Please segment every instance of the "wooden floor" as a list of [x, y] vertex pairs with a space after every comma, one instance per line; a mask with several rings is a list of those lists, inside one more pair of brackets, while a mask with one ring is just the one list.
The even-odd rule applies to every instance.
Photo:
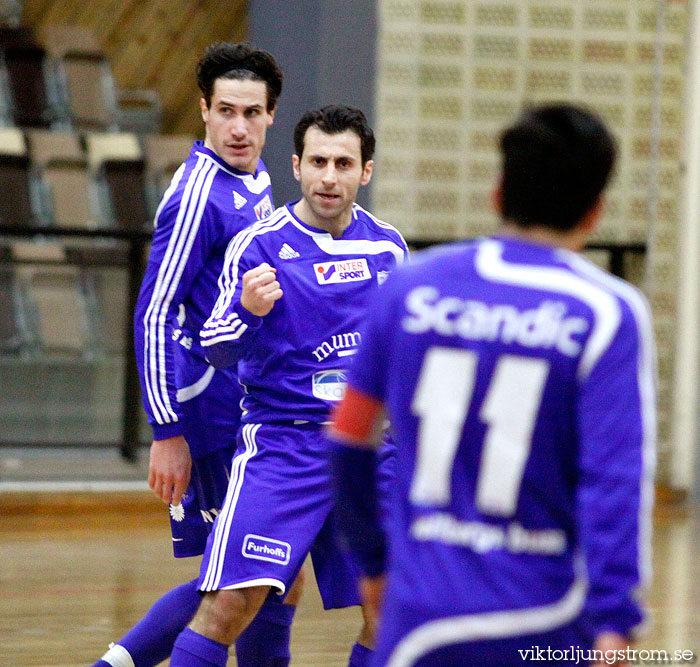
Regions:
[[[162, 506], [146, 494], [82, 494], [60, 495], [3, 493], [0, 497], [0, 667], [49, 666], [73, 667], [91, 665], [115, 639], [139, 619], [157, 597], [174, 586], [197, 575], [197, 560], [176, 561], [170, 557], [169, 527]], [[700, 656], [700, 514], [693, 509], [664, 506], [658, 508], [655, 523], [655, 580], [649, 597], [656, 624], [638, 647], [672, 650], [687, 649]], [[311, 576], [295, 623], [292, 642], [293, 664], [298, 667], [329, 667], [346, 665], [348, 653], [360, 624], [358, 609], [324, 612]]]

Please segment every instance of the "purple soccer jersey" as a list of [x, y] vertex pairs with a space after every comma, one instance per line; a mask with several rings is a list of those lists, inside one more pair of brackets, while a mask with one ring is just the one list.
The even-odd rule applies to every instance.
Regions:
[[[269, 176], [261, 160], [255, 175], [234, 169], [197, 140], [188, 158], [176, 173], [158, 208], [150, 257], [135, 312], [135, 344], [145, 408], [156, 440], [185, 434], [194, 458], [226, 445], [231, 446], [239, 423], [240, 414], [237, 407], [241, 394], [234, 368], [216, 372], [226, 376], [217, 389], [216, 402], [231, 406], [223, 411], [214, 405], [208, 419], [189, 430], [187, 421], [198, 421], [195, 414], [190, 418], [184, 404], [205, 392], [216, 371], [207, 363], [199, 341], [199, 330], [210, 313], [219, 291], [218, 282], [228, 244], [239, 231], [271, 213], [273, 209]], [[206, 424], [212, 425], [213, 432], [207, 432]], [[226, 397], [222, 396], [222, 386], [226, 388]]]
[[[408, 255], [405, 241], [393, 227], [376, 219], [358, 205], [353, 208], [352, 221], [337, 240], [328, 233], [308, 226], [294, 215], [292, 203], [278, 210], [268, 219], [255, 224], [236, 237], [228, 249], [221, 281], [221, 292], [211, 315], [201, 331], [201, 341], [207, 356], [216, 367], [225, 367], [238, 362], [239, 379], [245, 390], [242, 420], [246, 423], [266, 423], [298, 419], [316, 422], [326, 422], [330, 406], [344, 395], [346, 369], [360, 342], [360, 330], [370, 296], [386, 277]], [[242, 274], [264, 262], [274, 267], [284, 295], [264, 318], [254, 316], [240, 305]]]
[[455, 645], [544, 635], [578, 622], [579, 638], [607, 630], [628, 634], [644, 617], [636, 595], [650, 574], [650, 535], [655, 436], [655, 388], [653, 336], [646, 302], [636, 289], [571, 252], [508, 238], [494, 238], [459, 244], [428, 253], [392, 276], [374, 300], [360, 350], [349, 373], [349, 387], [385, 404], [397, 447], [396, 474], [388, 536], [389, 550], [386, 606], [375, 664], [408, 665], [434, 651]]
[[[360, 329], [370, 297], [389, 273], [407, 257], [407, 246], [399, 233], [355, 204], [350, 225], [338, 239], [297, 219], [290, 204], [236, 236], [227, 252], [219, 298], [200, 335], [207, 357], [218, 367], [238, 363], [239, 378], [244, 387], [242, 426], [227, 497], [207, 545], [198, 586], [205, 591], [267, 584], [283, 593], [293, 580], [310, 550], [321, 594], [326, 608], [358, 604], [356, 569], [349, 556], [336, 541], [327, 441], [321, 424], [327, 421], [330, 407], [344, 395], [346, 370], [360, 342]], [[240, 305], [242, 274], [264, 262], [276, 268], [283, 295], [265, 317], [255, 317]]]

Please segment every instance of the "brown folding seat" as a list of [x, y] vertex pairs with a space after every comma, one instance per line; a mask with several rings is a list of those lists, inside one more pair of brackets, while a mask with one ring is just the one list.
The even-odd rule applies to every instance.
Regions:
[[186, 134], [169, 135], [161, 134], [153, 134], [142, 137], [143, 142], [147, 177], [152, 213], [154, 213], [163, 194], [169, 185], [176, 171], [189, 155], [195, 138]]
[[43, 354], [75, 357], [86, 356], [90, 349], [88, 313], [83, 293], [80, 268], [66, 264], [65, 248], [60, 244], [53, 243], [17, 242], [12, 245], [13, 261], [18, 264], [17, 272], [24, 284], [31, 309], [31, 319], [39, 349]]
[[18, 128], [0, 128], [0, 224], [14, 227], [27, 226], [33, 226], [39, 224], [39, 211], [37, 187], [36, 180], [31, 172], [25, 137]]
[[29, 151], [32, 163], [36, 170], [43, 188], [44, 198], [48, 218], [57, 226], [72, 228], [94, 228], [98, 226], [99, 216], [95, 186], [90, 175], [85, 154], [79, 137], [76, 133], [40, 130], [28, 131]]
[[24, 27], [18, 28], [0, 27], [0, 57], [7, 86], [9, 113], [12, 122], [16, 125], [24, 127], [49, 127], [58, 120], [55, 102], [51, 94], [50, 69], [47, 63], [45, 50], [36, 40], [32, 31]]
[[45, 25], [40, 29], [38, 34], [42, 44], [50, 58], [58, 88], [64, 113], [70, 120], [71, 125], [77, 129], [112, 130], [117, 129], [117, 101], [114, 81], [109, 61], [91, 30], [80, 26], [70, 25]]
[[44, 25], [39, 31], [39, 36], [50, 60], [57, 84], [57, 89], [64, 113], [74, 128], [83, 130], [116, 131], [123, 127], [126, 131], [159, 132], [162, 115], [162, 104], [157, 91], [151, 89], [117, 90], [110, 61], [91, 30], [82, 26], [68, 25]]
[[146, 229], [150, 225], [151, 219], [146, 192], [146, 183], [145, 166], [140, 145], [135, 134], [127, 133], [88, 133], [86, 137], [86, 147], [89, 165], [98, 185], [102, 210], [112, 225], [117, 228], [139, 230]]
[[86, 296], [88, 305], [91, 309], [93, 321], [97, 331], [96, 338], [100, 350], [111, 356], [123, 356], [126, 348], [126, 334], [131, 335], [131, 327], [125, 323], [131, 322], [131, 314], [128, 310], [128, 249], [124, 243], [113, 241], [95, 245], [67, 248], [67, 255], [70, 262], [79, 265], [85, 276], [88, 289]]

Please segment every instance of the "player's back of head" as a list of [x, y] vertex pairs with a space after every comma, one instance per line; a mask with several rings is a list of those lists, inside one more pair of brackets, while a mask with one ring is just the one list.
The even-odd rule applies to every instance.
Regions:
[[273, 56], [266, 51], [260, 50], [247, 43], [216, 42], [208, 47], [197, 65], [197, 79], [199, 87], [208, 107], [210, 104], [215, 82], [218, 78], [261, 81], [266, 84], [267, 92], [267, 110], [271, 111], [276, 107], [277, 101], [282, 89], [283, 74]]
[[504, 131], [501, 137], [502, 167], [501, 213], [504, 219], [521, 227], [540, 225], [560, 230], [571, 230], [595, 204], [607, 183], [614, 164], [616, 151], [614, 140], [601, 119], [589, 110], [563, 103], [542, 106], [524, 111], [514, 125]]

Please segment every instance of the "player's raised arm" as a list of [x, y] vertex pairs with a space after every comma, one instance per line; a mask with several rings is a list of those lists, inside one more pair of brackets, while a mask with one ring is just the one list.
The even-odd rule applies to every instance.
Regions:
[[262, 317], [270, 312], [276, 300], [282, 297], [282, 291], [276, 277], [276, 271], [260, 254], [254, 242], [256, 231], [254, 226], [237, 235], [229, 245], [219, 282], [220, 291], [211, 315], [205, 323], [200, 333], [200, 340], [210, 363], [217, 368], [225, 368], [238, 362], [262, 322]]
[[272, 309], [275, 302], [282, 297], [283, 293], [276, 278], [276, 269], [265, 262], [247, 271], [242, 277], [241, 305], [252, 314], [261, 317], [267, 315]]

